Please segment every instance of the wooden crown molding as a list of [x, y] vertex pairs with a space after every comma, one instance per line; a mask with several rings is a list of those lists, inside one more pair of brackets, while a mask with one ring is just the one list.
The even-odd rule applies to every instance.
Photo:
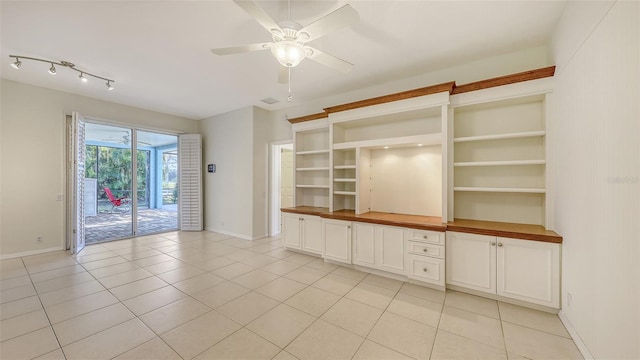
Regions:
[[422, 96], [443, 92], [447, 91], [447, 92], [451, 93], [455, 86], [455, 82], [444, 83], [435, 85], [402, 92], [382, 96], [363, 100], [336, 106], [324, 108], [325, 112], [329, 114], [332, 113], [355, 109], [375, 105], [401, 100]]
[[454, 81], [392, 94], [382, 96], [358, 101], [350, 103], [324, 108], [324, 112], [305, 116], [288, 119], [291, 124], [314, 120], [328, 117], [329, 114], [354, 109], [422, 96], [448, 91], [451, 95], [463, 93], [505, 85], [548, 77], [552, 77], [555, 72], [555, 66], [551, 66], [543, 68], [527, 71], [470, 83], [458, 86]]
[[294, 118], [286, 119], [292, 124], [308, 121], [320, 119], [328, 117], [328, 114], [325, 112], [321, 112], [323, 113], [318, 113]]
[[555, 66], [551, 66], [549, 67], [527, 71], [519, 73], [503, 76], [457, 86], [453, 90], [452, 95], [469, 92], [494, 87], [532, 80], [554, 76], [555, 70]]

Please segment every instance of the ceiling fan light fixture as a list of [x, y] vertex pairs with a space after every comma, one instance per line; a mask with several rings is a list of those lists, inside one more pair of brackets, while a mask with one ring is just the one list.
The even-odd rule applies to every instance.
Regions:
[[304, 46], [297, 42], [289, 40], [284, 40], [274, 44], [271, 48], [272, 53], [277, 60], [282, 65], [286, 67], [294, 67], [298, 65], [306, 56], [306, 52]]
[[111, 84], [111, 81], [107, 81], [106, 86], [108, 91], [110, 91], [114, 90], [114, 88]]
[[79, 79], [84, 83], [86, 83], [88, 81], [87, 76], [86, 78], [82, 72], [81, 73], [79, 76]]

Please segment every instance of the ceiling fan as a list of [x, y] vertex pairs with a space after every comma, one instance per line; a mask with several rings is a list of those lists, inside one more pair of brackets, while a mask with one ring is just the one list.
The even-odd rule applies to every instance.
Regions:
[[[128, 131], [123, 131], [125, 134], [120, 138], [111, 136], [106, 138], [101, 141], [103, 141], [128, 145], [131, 143], [130, 135]], [[149, 146], [153, 145], [150, 143], [138, 140], [137, 143]]]
[[251, 16], [272, 35], [273, 42], [260, 43], [216, 49], [210, 50], [217, 55], [226, 55], [265, 50], [270, 49], [277, 61], [281, 64], [279, 82], [286, 83], [289, 77], [289, 70], [299, 64], [303, 59], [308, 58], [343, 73], [351, 71], [354, 65], [342, 59], [333, 56], [307, 45], [307, 43], [323, 36], [330, 32], [349, 25], [359, 20], [358, 12], [354, 8], [347, 4], [304, 27], [300, 24], [290, 19], [291, 8], [289, 3], [289, 19], [278, 22], [274, 21], [254, 0], [232, 0]]

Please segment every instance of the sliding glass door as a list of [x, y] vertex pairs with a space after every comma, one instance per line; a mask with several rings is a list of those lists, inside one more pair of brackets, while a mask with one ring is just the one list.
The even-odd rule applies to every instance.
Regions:
[[85, 231], [87, 244], [175, 230], [178, 228], [177, 205], [178, 196], [175, 177], [177, 170], [177, 157], [172, 158], [170, 154], [177, 154], [177, 136], [157, 133], [116, 126], [92, 123], [86, 123], [86, 157], [84, 187]]

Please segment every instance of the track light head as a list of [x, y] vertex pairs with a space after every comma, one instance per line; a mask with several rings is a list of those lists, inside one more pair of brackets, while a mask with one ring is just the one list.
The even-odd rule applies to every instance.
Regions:
[[22, 62], [18, 59], [20, 58], [16, 58], [16, 61], [11, 64], [11, 66], [15, 69], [20, 69], [22, 64]]
[[109, 81], [107, 81], [106, 86], [108, 91], [112, 91], [114, 88], [111, 84], [111, 82]]
[[52, 63], [50, 68], [49, 71], [50, 74], [55, 75], [56, 73], [56, 69], [53, 63]]
[[81, 72], [79, 76], [79, 79], [84, 83], [86, 83], [88, 81], [87, 77], [84, 76], [84, 73]]

